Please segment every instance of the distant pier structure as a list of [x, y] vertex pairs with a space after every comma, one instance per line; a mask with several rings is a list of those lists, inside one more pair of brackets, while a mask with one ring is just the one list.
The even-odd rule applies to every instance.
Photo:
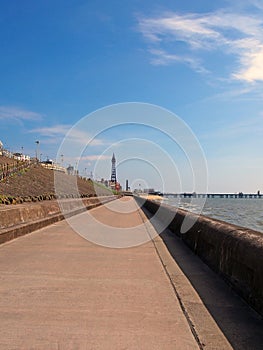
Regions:
[[261, 194], [259, 190], [257, 193], [245, 193], [241, 192], [237, 193], [197, 193], [165, 193], [164, 195], [169, 197], [182, 198], [255, 198], [259, 199], [263, 198], [263, 194]]

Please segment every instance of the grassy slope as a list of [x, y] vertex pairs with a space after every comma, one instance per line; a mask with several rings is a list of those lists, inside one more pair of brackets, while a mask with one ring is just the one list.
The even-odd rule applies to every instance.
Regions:
[[[22, 171], [14, 176], [7, 179], [7, 181], [0, 182], [0, 195], [5, 195], [18, 197], [19, 196], [23, 197], [26, 196], [39, 196], [39, 195], [55, 193], [54, 182], [54, 171], [52, 170], [46, 169], [39, 165], [37, 165], [29, 169]], [[77, 182], [79, 194], [88, 194], [93, 195], [96, 193], [99, 195], [110, 194], [109, 190], [96, 186], [94, 190], [94, 185], [92, 181], [90, 181], [78, 178]], [[72, 190], [72, 183], [75, 183], [76, 177], [67, 175], [62, 173], [58, 174], [59, 179], [58, 183], [60, 188], [59, 189], [60, 193], [67, 194], [76, 194], [76, 191]]]
[[18, 162], [14, 160], [14, 159], [3, 156], [0, 156], [0, 165], [3, 164], [13, 164]]

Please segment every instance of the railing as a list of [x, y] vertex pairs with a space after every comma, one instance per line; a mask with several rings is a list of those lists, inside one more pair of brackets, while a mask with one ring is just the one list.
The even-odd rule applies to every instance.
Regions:
[[42, 167], [46, 168], [47, 169], [59, 171], [65, 173], [66, 173], [66, 169], [63, 167], [56, 164], [40, 163]]
[[19, 172], [25, 169], [27, 169], [36, 164], [36, 161], [35, 161], [29, 160], [31, 161], [17, 161], [13, 163], [10, 163], [0, 164], [0, 181], [4, 181], [5, 180], [9, 177], [14, 175]]

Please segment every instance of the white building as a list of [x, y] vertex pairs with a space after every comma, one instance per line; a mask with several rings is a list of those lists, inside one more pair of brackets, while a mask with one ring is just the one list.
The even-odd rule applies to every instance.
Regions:
[[13, 155], [14, 159], [21, 161], [28, 161], [30, 160], [30, 156], [20, 153], [14, 153]]

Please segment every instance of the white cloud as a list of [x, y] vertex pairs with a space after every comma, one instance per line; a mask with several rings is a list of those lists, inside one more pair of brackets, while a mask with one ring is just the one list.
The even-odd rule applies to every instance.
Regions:
[[[44, 127], [33, 129], [29, 132], [34, 133], [46, 137], [52, 140], [57, 140], [58, 142], [62, 142], [63, 138], [68, 138], [68, 141], [73, 144], [87, 145], [92, 146], [96, 146], [105, 145], [105, 144], [104, 140], [96, 138], [93, 139], [91, 135], [87, 132], [76, 128], [71, 129], [72, 126], [67, 124], [59, 124], [61, 125], [57, 125], [49, 127]], [[70, 133], [67, 135], [68, 131]]]
[[214, 30], [210, 29], [208, 25], [206, 25], [207, 19], [206, 17], [199, 17], [195, 14], [181, 15], [174, 13], [170, 13], [163, 17], [155, 18], [145, 18], [140, 20], [139, 24], [139, 28], [145, 37], [151, 41], [156, 42], [172, 41], [173, 40], [186, 42], [194, 48], [200, 47], [204, 44], [205, 38], [210, 40], [215, 39], [219, 34]]
[[210, 73], [200, 64], [199, 60], [191, 58], [191, 57], [175, 55], [176, 54], [171, 54], [162, 50], [157, 50], [153, 49], [149, 51], [151, 52], [151, 53], [154, 57], [151, 61], [153, 65], [166, 65], [174, 62], [178, 62], [186, 64], [190, 66], [196, 71], [202, 73]]
[[66, 134], [69, 130], [71, 126], [69, 125], [65, 125], [57, 125], [49, 127], [42, 127], [34, 129], [33, 129], [29, 132], [34, 133], [38, 133], [39, 135], [51, 137], [60, 136], [65, 136]]
[[[150, 52], [155, 56], [152, 62], [154, 64], [170, 64], [174, 62], [183, 62], [191, 66], [192, 69], [201, 72], [206, 72], [206, 69], [201, 67], [201, 58], [203, 53], [220, 51], [225, 54], [232, 55], [237, 63], [237, 68], [232, 73], [231, 78], [248, 82], [263, 81], [263, 11], [258, 7], [256, 13], [254, 9], [253, 13], [234, 13], [232, 10], [218, 11], [211, 13], [191, 13], [187, 14], [167, 13], [155, 18], [140, 18], [138, 25], [139, 29], [150, 45]], [[203, 65], [205, 65], [204, 57], [203, 59]]]
[[0, 120], [22, 120], [33, 121], [37, 121], [42, 119], [42, 116], [38, 113], [23, 109], [18, 107], [10, 106], [0, 106]]
[[241, 62], [243, 67], [240, 68], [239, 72], [233, 74], [234, 77], [241, 80], [245, 80], [249, 82], [253, 82], [259, 80], [263, 81], [263, 44], [260, 48], [260, 45], [257, 52], [251, 52], [245, 53], [243, 57], [241, 58]]

